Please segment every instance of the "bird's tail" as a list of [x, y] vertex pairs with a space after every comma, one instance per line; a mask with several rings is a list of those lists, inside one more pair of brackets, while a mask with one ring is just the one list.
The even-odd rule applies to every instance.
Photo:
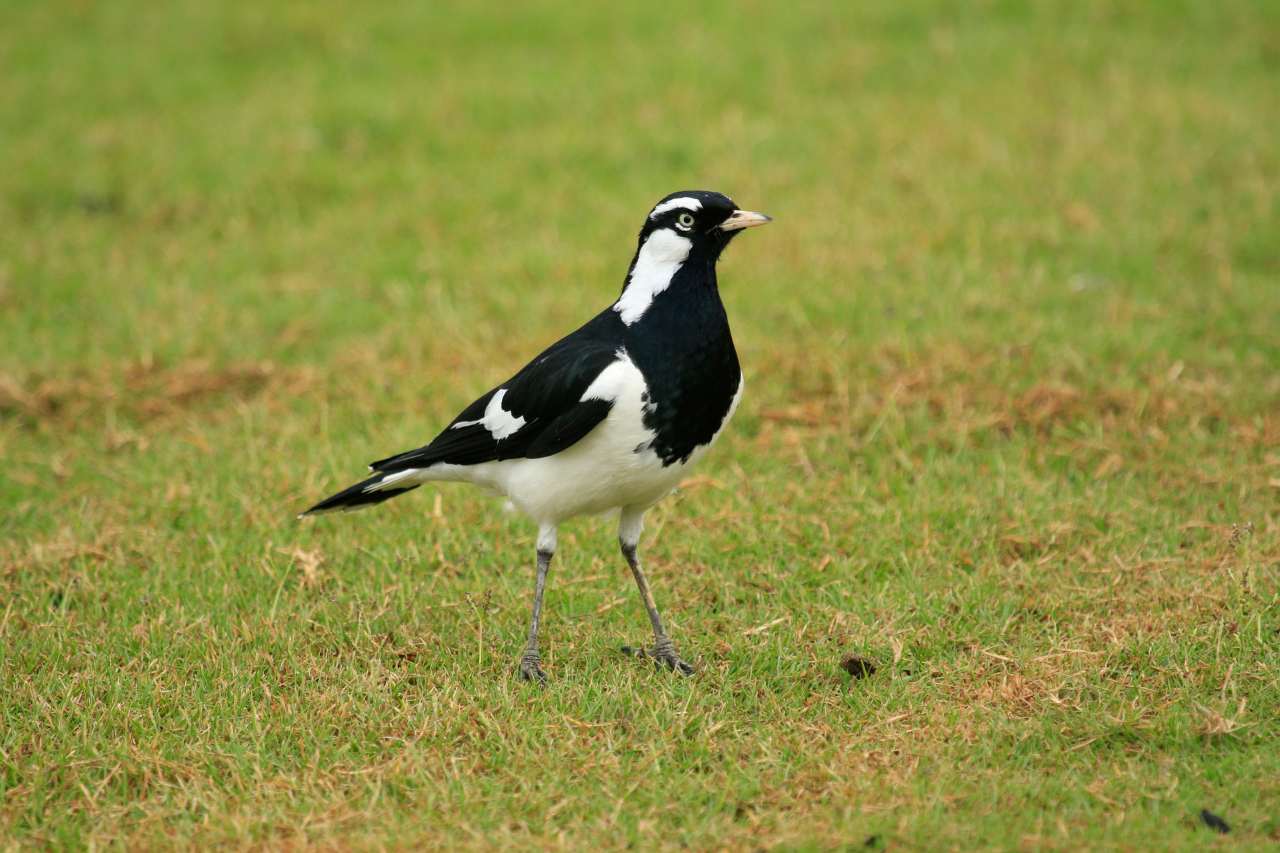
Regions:
[[419, 472], [415, 469], [384, 473], [380, 473], [353, 485], [321, 501], [300, 514], [299, 517], [315, 515], [337, 511], [349, 511], [376, 504], [418, 488], [421, 482], [416, 479]]

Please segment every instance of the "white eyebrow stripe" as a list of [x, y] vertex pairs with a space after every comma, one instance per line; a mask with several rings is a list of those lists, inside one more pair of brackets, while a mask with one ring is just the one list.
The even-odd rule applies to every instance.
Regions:
[[699, 211], [703, 206], [700, 200], [692, 197], [682, 196], [659, 203], [649, 214], [649, 218], [653, 219], [670, 210], [677, 209], [683, 209], [691, 211]]

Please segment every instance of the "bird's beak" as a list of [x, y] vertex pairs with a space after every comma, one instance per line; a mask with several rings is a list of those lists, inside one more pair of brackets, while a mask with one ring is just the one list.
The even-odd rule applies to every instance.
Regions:
[[721, 231], [730, 232], [763, 225], [773, 220], [770, 216], [761, 213], [743, 210], [735, 210], [727, 219], [718, 226]]

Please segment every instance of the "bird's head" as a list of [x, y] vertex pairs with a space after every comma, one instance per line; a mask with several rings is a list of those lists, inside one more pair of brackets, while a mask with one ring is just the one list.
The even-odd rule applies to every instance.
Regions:
[[660, 200], [649, 213], [640, 232], [639, 243], [641, 249], [652, 240], [656, 241], [654, 247], [669, 244], [674, 251], [683, 250], [686, 255], [709, 255], [713, 261], [735, 235], [744, 229], [768, 223], [772, 218], [763, 214], [740, 209], [730, 198], [718, 192], [697, 190], [674, 192]]
[[637, 250], [632, 262], [620, 297], [613, 307], [620, 315], [624, 324], [631, 325], [644, 316], [653, 302], [664, 293], [675, 294], [704, 291], [692, 285], [707, 284], [716, 287], [715, 263], [722, 251], [739, 231], [769, 222], [771, 218], [763, 214], [742, 210], [724, 194], [707, 191], [682, 191], [668, 195], [650, 211], [640, 232]]

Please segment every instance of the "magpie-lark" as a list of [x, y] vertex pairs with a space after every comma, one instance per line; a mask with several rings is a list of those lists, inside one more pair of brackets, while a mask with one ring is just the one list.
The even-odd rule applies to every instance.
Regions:
[[543, 352], [516, 374], [472, 403], [427, 445], [371, 463], [372, 476], [314, 505], [304, 516], [377, 504], [431, 481], [466, 481], [501, 493], [538, 524], [536, 578], [528, 641], [517, 670], [523, 679], [543, 681], [537, 633], [544, 590], [560, 522], [577, 515], [620, 509], [619, 541], [653, 626], [654, 647], [623, 647], [627, 653], [648, 657], [684, 675], [694, 669], [680, 658], [665, 630], [637, 554], [644, 513], [673, 489], [719, 435], [741, 399], [743, 379], [717, 283], [716, 262], [738, 231], [770, 222], [769, 216], [739, 209], [729, 197], [710, 191], [681, 191], [663, 198], [646, 216], [620, 298], [587, 323]]

